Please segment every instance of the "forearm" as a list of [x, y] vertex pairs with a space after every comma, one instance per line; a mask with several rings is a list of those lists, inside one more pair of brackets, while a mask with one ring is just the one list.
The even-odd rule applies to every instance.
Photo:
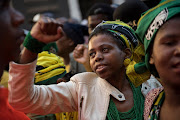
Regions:
[[37, 55], [39, 54], [35, 53], [34, 53], [29, 50], [26, 48], [24, 48], [21, 53], [19, 63], [22, 64], [26, 64], [32, 62], [37, 59]]

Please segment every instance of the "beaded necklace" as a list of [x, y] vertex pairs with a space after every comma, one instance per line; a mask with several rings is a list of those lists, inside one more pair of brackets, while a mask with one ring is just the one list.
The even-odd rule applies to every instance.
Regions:
[[133, 92], [134, 106], [127, 112], [119, 112], [116, 107], [115, 104], [112, 99], [110, 99], [109, 106], [107, 114], [106, 120], [126, 120], [124, 119], [133, 120], [143, 120], [143, 116], [144, 104], [144, 97], [141, 92], [141, 88], [140, 86], [136, 88], [129, 80], [129, 82]]

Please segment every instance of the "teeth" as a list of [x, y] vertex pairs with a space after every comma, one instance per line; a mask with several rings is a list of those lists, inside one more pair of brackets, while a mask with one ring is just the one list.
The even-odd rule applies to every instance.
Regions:
[[98, 66], [97, 69], [100, 69], [104, 67], [101, 65], [102, 66]]

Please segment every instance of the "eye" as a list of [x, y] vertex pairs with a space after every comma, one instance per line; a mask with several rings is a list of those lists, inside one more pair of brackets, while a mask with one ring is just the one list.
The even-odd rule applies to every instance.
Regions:
[[102, 51], [104, 53], [106, 53], [110, 50], [107, 48], [103, 48]]
[[176, 43], [173, 41], [166, 41], [164, 44], [167, 46], [172, 46]]
[[89, 54], [90, 58], [93, 58], [95, 56], [95, 52], [90, 52]]

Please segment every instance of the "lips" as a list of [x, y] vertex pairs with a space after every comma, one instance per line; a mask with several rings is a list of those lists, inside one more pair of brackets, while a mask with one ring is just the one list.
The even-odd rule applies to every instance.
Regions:
[[173, 67], [174, 71], [180, 73], [180, 62], [178, 62], [174, 64]]
[[106, 65], [104, 64], [99, 64], [95, 66], [95, 70], [96, 72], [100, 72], [104, 70], [106, 67]]

